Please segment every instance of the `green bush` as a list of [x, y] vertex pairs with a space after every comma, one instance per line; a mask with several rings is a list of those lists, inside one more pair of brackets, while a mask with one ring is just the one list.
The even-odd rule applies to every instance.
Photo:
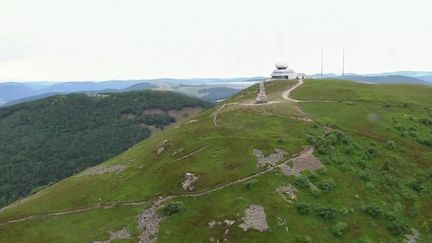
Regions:
[[410, 187], [417, 192], [422, 193], [426, 191], [426, 187], [423, 185], [422, 181], [418, 180], [414, 181], [410, 183], [409, 184]]
[[306, 215], [304, 214], [308, 214], [312, 212], [312, 207], [307, 203], [298, 203], [296, 209], [297, 207], [297, 211], [301, 214]]
[[363, 205], [361, 208], [364, 212], [372, 216], [373, 217], [379, 217], [383, 215], [383, 211], [382, 208], [376, 205]]
[[394, 235], [399, 235], [406, 234], [410, 232], [410, 228], [408, 224], [399, 219], [391, 219], [393, 220], [389, 220], [386, 224], [386, 228]]
[[391, 140], [389, 140], [385, 143], [387, 144], [385, 145], [387, 149], [392, 150], [396, 150], [397, 148], [397, 146], [395, 142]]
[[327, 179], [322, 181], [318, 184], [318, 188], [320, 189], [324, 192], [329, 192], [333, 190], [336, 185], [336, 183], [331, 179]]
[[336, 217], [337, 215], [338, 214], [336, 209], [330, 206], [321, 206], [315, 209], [315, 214], [325, 219], [332, 219]]
[[251, 179], [253, 180], [250, 180], [244, 183], [246, 189], [250, 190], [256, 185], [258, 181], [255, 179]]
[[294, 183], [297, 187], [304, 188], [308, 188], [310, 187], [310, 183], [308, 178], [307, 177], [303, 175], [299, 175], [295, 180]]
[[336, 224], [331, 227], [331, 229], [332, 233], [336, 235], [336, 236], [340, 236], [343, 235], [343, 234], [346, 229], [348, 225], [345, 223], [341, 221], [338, 221]]
[[300, 236], [296, 238], [296, 242], [299, 243], [312, 243], [312, 239], [307, 235], [303, 236]]
[[177, 213], [184, 211], [185, 209], [184, 203], [180, 201], [177, 201], [170, 203], [166, 205], [159, 209], [159, 213], [164, 216], [170, 216]]

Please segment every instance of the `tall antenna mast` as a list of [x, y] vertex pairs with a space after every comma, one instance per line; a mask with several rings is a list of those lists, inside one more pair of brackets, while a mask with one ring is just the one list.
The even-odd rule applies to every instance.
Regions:
[[343, 47], [342, 58], [342, 78], [344, 78], [345, 72], [344, 70], [345, 66], [345, 60], [344, 49]]
[[321, 46], [321, 78], [323, 78], [323, 46]]

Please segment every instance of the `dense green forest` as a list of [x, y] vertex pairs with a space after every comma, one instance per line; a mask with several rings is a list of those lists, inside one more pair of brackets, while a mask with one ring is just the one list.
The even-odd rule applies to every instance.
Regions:
[[109, 93], [90, 96], [83, 94], [75, 94], [51, 97], [0, 109], [0, 207], [5, 205], [25, 196], [43, 186], [55, 182], [106, 160], [124, 151], [141, 140], [150, 137], [150, 130], [141, 124], [157, 126], [161, 128], [176, 121], [174, 117], [164, 113], [155, 115], [142, 113], [147, 109], [178, 110], [184, 107], [208, 107], [209, 103], [177, 93], [158, 91], [135, 91], [124, 93]]

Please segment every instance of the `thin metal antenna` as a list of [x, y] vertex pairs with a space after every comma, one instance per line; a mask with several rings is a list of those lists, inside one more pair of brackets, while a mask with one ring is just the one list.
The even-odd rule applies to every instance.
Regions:
[[344, 70], [345, 66], [345, 60], [344, 49], [343, 47], [342, 58], [342, 78], [344, 78], [345, 72]]
[[323, 51], [323, 46], [321, 46], [321, 78], [323, 78], [323, 53], [324, 49]]

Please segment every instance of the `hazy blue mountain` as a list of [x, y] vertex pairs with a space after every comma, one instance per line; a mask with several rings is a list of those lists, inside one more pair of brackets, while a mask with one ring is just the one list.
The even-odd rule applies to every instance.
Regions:
[[401, 83], [422, 84], [429, 84], [426, 81], [419, 79], [406, 76], [399, 75], [395, 75], [375, 76], [366, 76], [354, 75], [350, 75], [348, 76], [344, 76], [344, 79], [349, 80], [365, 82], [378, 83]]

